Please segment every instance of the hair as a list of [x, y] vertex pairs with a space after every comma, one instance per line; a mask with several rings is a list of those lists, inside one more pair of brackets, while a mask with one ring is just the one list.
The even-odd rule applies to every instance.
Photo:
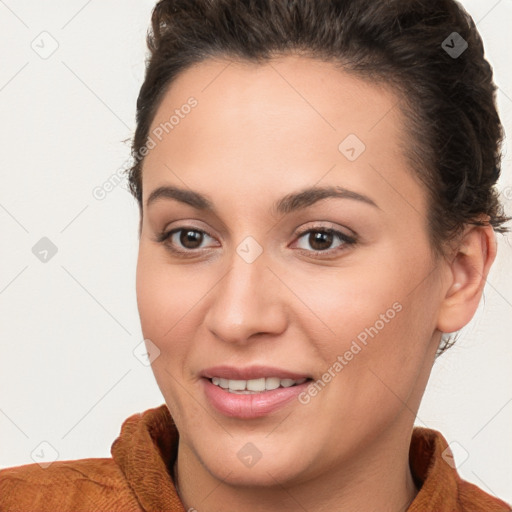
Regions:
[[[138, 202], [142, 217], [142, 168], [150, 127], [165, 92], [179, 74], [196, 64], [211, 58], [225, 58], [260, 64], [280, 56], [301, 55], [333, 63], [345, 71], [369, 80], [387, 85], [396, 92], [409, 136], [403, 143], [403, 148], [416, 177], [425, 185], [428, 199], [428, 225], [433, 253], [441, 256], [445, 242], [456, 239], [468, 225], [492, 225], [496, 233], [509, 231], [504, 225], [510, 218], [505, 215], [495, 186], [501, 171], [501, 148], [503, 130], [496, 107], [496, 89], [491, 66], [485, 58], [483, 44], [472, 18], [456, 0], [271, 0], [160, 0], [154, 8], [147, 43], [149, 49], [144, 80], [136, 104], [136, 129], [132, 142], [131, 154], [135, 162], [128, 171], [129, 189]], [[450, 54], [449, 49], [455, 45], [453, 37], [468, 47], [459, 55]], [[443, 339], [440, 354], [455, 341]]]

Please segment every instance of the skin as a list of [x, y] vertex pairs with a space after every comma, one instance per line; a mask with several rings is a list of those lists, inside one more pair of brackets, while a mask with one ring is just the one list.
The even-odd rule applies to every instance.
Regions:
[[[395, 92], [350, 75], [331, 64], [300, 56], [285, 56], [263, 65], [212, 59], [185, 70], [169, 88], [158, 109], [151, 130], [155, 129], [193, 96], [199, 103], [146, 156], [143, 168], [143, 204], [137, 272], [137, 299], [143, 334], [161, 351], [152, 364], [154, 375], [180, 433], [177, 469], [180, 494], [186, 510], [193, 507], [201, 512], [225, 511], [405, 511], [417, 493], [408, 464], [408, 451], [414, 419], [432, 367], [442, 332], [455, 332], [474, 316], [497, 247], [492, 227], [469, 227], [443, 258], [435, 258], [428, 236], [426, 193], [399, 147], [408, 136]], [[201, 389], [199, 371], [221, 363], [236, 366], [271, 365], [320, 378], [359, 335], [397, 302], [402, 308], [307, 405], [295, 401], [264, 417], [246, 420], [226, 417], [212, 408]], [[372, 198], [377, 207], [352, 199], [326, 199], [287, 215], [277, 215], [270, 206], [282, 196], [313, 185], [338, 185]], [[215, 205], [217, 215], [166, 198], [145, 206], [150, 193], [161, 185], [174, 185], [206, 194]], [[337, 148], [348, 134], [356, 134], [367, 149], [351, 162]], [[178, 234], [162, 243], [154, 241], [160, 232], [189, 227], [206, 233], [195, 245]], [[358, 238], [354, 245], [344, 244], [336, 236], [320, 245], [312, 236], [320, 229], [330, 227]], [[250, 265], [237, 254], [237, 247], [249, 235], [264, 249]], [[247, 468], [236, 455], [250, 441], [263, 454], [256, 464]], [[187, 253], [180, 257], [170, 251], [169, 246]], [[317, 230], [299, 237], [298, 231]]]

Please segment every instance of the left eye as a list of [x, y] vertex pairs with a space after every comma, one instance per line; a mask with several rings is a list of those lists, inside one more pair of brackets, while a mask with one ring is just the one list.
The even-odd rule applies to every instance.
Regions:
[[[299, 240], [307, 235], [308, 235], [307, 242], [313, 249], [312, 253], [329, 253], [341, 249], [343, 249], [347, 246], [355, 244], [355, 238], [349, 236], [339, 231], [328, 228], [316, 228], [314, 229], [310, 229], [300, 234], [299, 235]], [[336, 237], [341, 242], [335, 249], [329, 249]]]

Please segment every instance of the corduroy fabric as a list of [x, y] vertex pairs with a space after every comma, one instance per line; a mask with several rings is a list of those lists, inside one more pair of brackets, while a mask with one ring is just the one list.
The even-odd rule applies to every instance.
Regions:
[[[0, 512], [55, 512], [59, 511], [90, 512], [94, 511], [125, 512], [186, 512], [177, 494], [171, 476], [171, 469], [177, 454], [178, 433], [167, 406], [163, 405], [131, 416], [123, 422], [120, 435], [111, 446], [112, 458], [95, 458], [75, 460], [57, 461], [44, 469], [37, 464], [29, 464], [0, 470]], [[410, 448], [410, 464], [413, 475], [420, 490], [407, 512], [511, 512], [512, 506], [486, 493], [476, 486], [461, 479], [447, 456], [447, 442], [439, 432], [426, 428], [414, 427]]]

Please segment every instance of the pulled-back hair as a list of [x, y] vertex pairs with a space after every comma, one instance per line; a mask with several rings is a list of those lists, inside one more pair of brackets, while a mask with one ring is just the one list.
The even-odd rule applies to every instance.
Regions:
[[[296, 54], [331, 62], [346, 71], [372, 81], [386, 84], [396, 91], [410, 137], [402, 142], [404, 152], [417, 176], [425, 184], [429, 200], [428, 222], [433, 251], [442, 255], [443, 243], [455, 238], [467, 224], [484, 225], [489, 222], [498, 233], [507, 231], [503, 224], [510, 219], [504, 214], [495, 185], [500, 175], [503, 131], [496, 107], [496, 88], [491, 67], [485, 58], [482, 41], [471, 17], [459, 3], [453, 0], [162, 0], [155, 5], [147, 41], [150, 54], [146, 64], [146, 75], [137, 100], [136, 129], [132, 143], [133, 164], [128, 175], [130, 191], [137, 200], [142, 215], [142, 150], [146, 145], [152, 121], [167, 89], [180, 73], [195, 64], [210, 58], [238, 59], [259, 64], [276, 57]], [[450, 52], [450, 48], [459, 49], [458, 53]]]

